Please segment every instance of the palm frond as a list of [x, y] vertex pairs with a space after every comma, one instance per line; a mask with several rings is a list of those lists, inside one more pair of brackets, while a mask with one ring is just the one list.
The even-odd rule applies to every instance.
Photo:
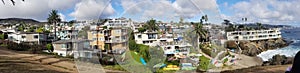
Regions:
[[4, 0], [2, 0], [2, 2], [5, 6], [5, 4]]
[[15, 5], [15, 1], [13, 0], [11, 0], [12, 4]]

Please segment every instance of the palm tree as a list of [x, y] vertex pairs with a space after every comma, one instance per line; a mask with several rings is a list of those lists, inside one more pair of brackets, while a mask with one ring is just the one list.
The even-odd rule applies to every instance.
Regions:
[[[11, 0], [12, 4], [15, 5], [15, 1], [13, 0]], [[5, 6], [5, 4], [4, 0], [2, 0], [2, 2]], [[26, 0], [21, 0], [24, 2]]]
[[154, 31], [159, 30], [159, 28], [156, 24], [156, 20], [152, 19], [148, 21], [147, 22], [145, 26], [146, 29], [150, 31]]
[[47, 19], [49, 23], [54, 25], [54, 31], [55, 37], [54, 37], [56, 41], [56, 35], [57, 37], [56, 32], [56, 27], [57, 23], [61, 22], [60, 16], [58, 15], [58, 11], [56, 10], [52, 10], [50, 13], [48, 18]]
[[263, 28], [262, 24], [260, 23], [256, 23], [258, 27], [259, 30]]
[[205, 20], [205, 16], [202, 16], [201, 20], [200, 18], [200, 23], [195, 23], [197, 24], [192, 23], [190, 24], [194, 25], [194, 30], [192, 31], [197, 32], [195, 33], [199, 36], [198, 40], [201, 39], [202, 39], [201, 41], [203, 42], [203, 40], [203, 38], [207, 36], [207, 31], [203, 29], [203, 20]]

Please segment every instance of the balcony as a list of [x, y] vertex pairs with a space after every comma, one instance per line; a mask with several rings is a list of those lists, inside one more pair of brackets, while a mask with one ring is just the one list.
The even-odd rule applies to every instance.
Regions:
[[127, 40], [106, 40], [105, 43], [120, 43], [127, 42]]

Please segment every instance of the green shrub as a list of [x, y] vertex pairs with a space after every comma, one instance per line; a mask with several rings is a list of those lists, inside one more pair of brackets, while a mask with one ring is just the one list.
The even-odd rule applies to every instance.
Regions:
[[200, 56], [199, 60], [200, 62], [198, 67], [196, 68], [201, 71], [205, 71], [209, 69], [210, 61], [210, 59], [203, 56]]
[[53, 52], [54, 49], [53, 48], [52, 44], [50, 43], [46, 45], [46, 47], [49, 52]]
[[0, 34], [0, 40], [3, 40], [4, 38], [4, 34]]

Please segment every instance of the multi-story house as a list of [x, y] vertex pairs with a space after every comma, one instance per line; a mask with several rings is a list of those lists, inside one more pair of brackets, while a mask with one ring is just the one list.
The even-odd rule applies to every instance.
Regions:
[[112, 27], [131, 27], [133, 23], [131, 20], [124, 18], [118, 18], [114, 19], [108, 19], [106, 20], [108, 21], [103, 24], [109, 28]]
[[[115, 53], [123, 53], [127, 48], [128, 34], [129, 29], [128, 27], [124, 27], [116, 25], [94, 25], [90, 26], [90, 31], [88, 31], [88, 39], [91, 40], [91, 47], [92, 45], [94, 49], [98, 49], [102, 51], [102, 52]], [[110, 21], [110, 20], [107, 21], [103, 23], [106, 23]]]
[[173, 41], [175, 42], [161, 42], [160, 45], [163, 49], [164, 50], [164, 54], [168, 56], [174, 56], [178, 58], [186, 58], [189, 53], [190, 53], [190, 50], [192, 47], [193, 46], [183, 41], [175, 41], [177, 42]]
[[269, 29], [253, 30], [248, 30], [250, 31], [245, 30], [239, 31], [235, 31], [227, 32], [226, 37], [227, 35], [227, 40], [252, 40], [250, 41], [255, 40], [263, 40], [272, 39], [281, 38], [281, 33], [279, 28], [272, 28], [274, 29]]
[[151, 31], [153, 32], [147, 31], [146, 32], [140, 33], [139, 32], [134, 34], [135, 40], [137, 44], [140, 44], [151, 45], [156, 42], [158, 42], [159, 36], [159, 35], [157, 31]]
[[62, 31], [57, 31], [56, 33], [58, 38], [62, 40], [76, 39], [78, 35], [78, 32], [80, 31], [76, 30], [60, 30]]
[[18, 43], [24, 43], [37, 44], [41, 44], [46, 40], [46, 36], [45, 35], [40, 33], [26, 32], [20, 32], [18, 33], [12, 33], [8, 34], [8, 40]]

